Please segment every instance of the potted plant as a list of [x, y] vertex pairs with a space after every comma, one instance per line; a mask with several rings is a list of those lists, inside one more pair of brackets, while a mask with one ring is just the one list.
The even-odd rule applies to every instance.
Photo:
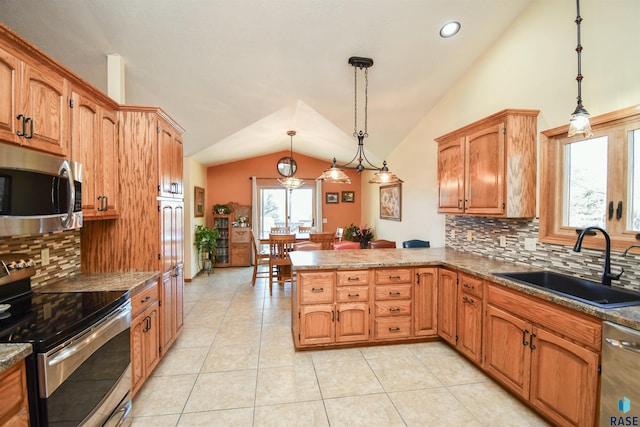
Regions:
[[229, 214], [231, 213], [231, 209], [229, 205], [227, 204], [215, 204], [213, 207], [213, 214]]
[[213, 256], [215, 252], [217, 244], [217, 239], [219, 236], [219, 232], [217, 228], [210, 228], [205, 225], [196, 225], [195, 230], [194, 245], [197, 249], [199, 255], [199, 259], [203, 261], [203, 269], [210, 270], [212, 266]]
[[369, 241], [373, 240], [374, 236], [371, 228], [366, 226], [363, 227], [357, 226], [352, 223], [348, 227], [344, 229], [343, 238], [345, 240], [359, 242], [362, 249], [367, 248]]

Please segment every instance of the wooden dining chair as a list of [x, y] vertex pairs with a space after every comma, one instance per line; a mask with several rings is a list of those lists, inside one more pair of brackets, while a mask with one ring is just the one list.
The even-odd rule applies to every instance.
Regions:
[[269, 239], [269, 291], [272, 296], [272, 287], [274, 281], [283, 285], [287, 281], [291, 282], [292, 278], [291, 267], [291, 262], [289, 256], [289, 252], [293, 250], [295, 242], [295, 235], [291, 234], [270, 234]]
[[321, 250], [323, 249], [322, 244], [323, 243], [317, 242], [307, 241], [303, 241], [301, 242], [296, 242], [294, 245], [294, 251], [304, 251]]
[[430, 248], [430, 243], [429, 241], [414, 239], [410, 239], [412, 240], [403, 241], [402, 247], [405, 248]]
[[308, 226], [299, 226], [298, 228], [298, 232], [301, 233], [310, 233], [314, 232], [315, 228], [316, 227]]
[[260, 246], [252, 230], [250, 230], [251, 238], [254, 254], [254, 264], [252, 282], [252, 286], [255, 286], [256, 280], [259, 278], [269, 278], [269, 270], [261, 269], [260, 270], [260, 266], [269, 266], [269, 259], [270, 257], [268, 252], [264, 250], [261, 250]]
[[270, 232], [272, 234], [290, 234], [290, 228], [288, 227], [271, 227]]
[[374, 240], [369, 242], [368, 244], [368, 248], [370, 249], [391, 248], [396, 248], [396, 242], [382, 239], [378, 240]]
[[338, 242], [334, 242], [333, 245], [333, 250], [337, 250], [361, 249], [360, 244], [360, 242], [346, 241], [340, 241]]
[[309, 241], [312, 242], [321, 243], [323, 250], [327, 250], [332, 249], [332, 245], [335, 241], [335, 233], [328, 232], [330, 233], [311, 233], [309, 236]]

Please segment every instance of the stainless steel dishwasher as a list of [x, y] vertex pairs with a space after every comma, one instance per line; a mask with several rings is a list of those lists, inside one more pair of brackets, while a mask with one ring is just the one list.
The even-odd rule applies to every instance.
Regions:
[[640, 331], [606, 321], [603, 324], [601, 391], [600, 414], [600, 426], [640, 426]]

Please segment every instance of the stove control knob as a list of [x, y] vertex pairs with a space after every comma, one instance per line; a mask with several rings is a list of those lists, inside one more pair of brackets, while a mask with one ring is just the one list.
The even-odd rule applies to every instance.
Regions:
[[21, 269], [25, 268], [25, 260], [23, 259], [19, 259], [17, 263], [17, 269]]
[[34, 260], [30, 258], [28, 259], [27, 259], [25, 263], [25, 267], [29, 268], [30, 267], [34, 267], [36, 264]]
[[7, 264], [6, 264], [8, 269], [11, 270], [13, 270], [17, 268], [17, 265], [15, 261], [13, 261], [11, 262]]

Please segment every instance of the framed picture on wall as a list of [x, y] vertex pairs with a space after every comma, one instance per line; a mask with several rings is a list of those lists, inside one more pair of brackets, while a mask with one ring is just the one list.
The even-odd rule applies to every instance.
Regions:
[[327, 192], [326, 195], [326, 203], [329, 204], [335, 204], [339, 203], [339, 193], [335, 192]]
[[354, 203], [355, 197], [354, 191], [342, 191], [342, 202], [345, 203]]
[[205, 190], [204, 188], [195, 186], [194, 189], [194, 217], [204, 217], [204, 202]]
[[390, 220], [401, 221], [401, 184], [397, 184], [389, 185], [380, 187], [380, 218]]

